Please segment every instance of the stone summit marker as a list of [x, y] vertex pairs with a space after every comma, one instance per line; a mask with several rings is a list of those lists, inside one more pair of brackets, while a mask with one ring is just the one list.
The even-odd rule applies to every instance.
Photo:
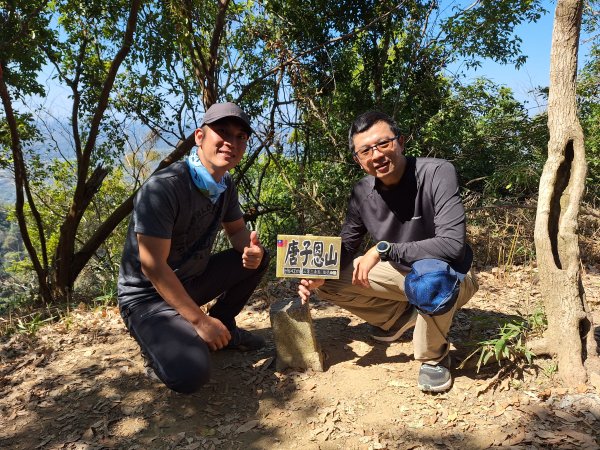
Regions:
[[[290, 368], [311, 369], [318, 371], [323, 371], [323, 355], [317, 341], [308, 304], [303, 305], [299, 297], [282, 299], [273, 303], [270, 309], [270, 318], [276, 346], [276, 369], [280, 371]], [[277, 260], [276, 277], [338, 279], [340, 270], [341, 237], [333, 237], [306, 235], [277, 235]]]

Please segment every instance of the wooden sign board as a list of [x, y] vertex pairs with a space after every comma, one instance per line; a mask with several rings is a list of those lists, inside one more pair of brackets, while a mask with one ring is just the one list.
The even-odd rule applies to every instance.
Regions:
[[338, 279], [340, 274], [341, 237], [337, 237], [306, 235], [277, 235], [277, 254], [276, 277], [287, 278]]

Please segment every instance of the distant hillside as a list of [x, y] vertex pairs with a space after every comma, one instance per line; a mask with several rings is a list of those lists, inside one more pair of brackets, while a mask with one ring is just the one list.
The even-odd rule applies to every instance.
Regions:
[[15, 196], [14, 185], [12, 178], [9, 172], [5, 170], [0, 170], [0, 204], [13, 204], [15, 200]]

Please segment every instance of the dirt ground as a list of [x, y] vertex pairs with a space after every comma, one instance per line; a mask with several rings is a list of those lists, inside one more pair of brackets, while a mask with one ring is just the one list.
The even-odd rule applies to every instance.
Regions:
[[[589, 385], [566, 390], [559, 382], [554, 361], [539, 359], [520, 373], [500, 371], [496, 363], [478, 373], [473, 369], [454, 369], [455, 383], [449, 393], [434, 395], [422, 394], [415, 385], [419, 364], [413, 360], [410, 338], [388, 345], [371, 340], [366, 324], [337, 307], [313, 300], [312, 312], [316, 333], [325, 357], [325, 371], [276, 371], [268, 305], [272, 300], [293, 294], [293, 282], [280, 280], [257, 292], [237, 323], [267, 338], [269, 346], [256, 353], [215, 352], [212, 381], [193, 397], [177, 394], [146, 377], [137, 345], [127, 334], [115, 307], [76, 310], [59, 323], [43, 327], [33, 339], [18, 334], [0, 343], [0, 449], [295, 449], [467, 449], [500, 448], [527, 449], [549, 448], [600, 449], [600, 381], [594, 378]], [[532, 313], [540, 302], [535, 268], [514, 268], [509, 273], [496, 269], [479, 271], [480, 291], [457, 315], [451, 332], [453, 361], [461, 361], [472, 348], [472, 343], [494, 336], [500, 324], [511, 319], [511, 315]], [[600, 340], [600, 266], [586, 268], [584, 283], [589, 303], [595, 311], [596, 337]]]

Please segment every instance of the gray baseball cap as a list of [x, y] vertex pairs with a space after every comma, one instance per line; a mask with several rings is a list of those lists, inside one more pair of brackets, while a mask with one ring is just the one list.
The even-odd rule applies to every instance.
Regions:
[[228, 118], [236, 118], [244, 124], [249, 134], [253, 133], [253, 130], [250, 124], [250, 120], [246, 113], [241, 108], [235, 104], [230, 102], [224, 103], [214, 103], [206, 112], [200, 126], [213, 123], [221, 119]]

